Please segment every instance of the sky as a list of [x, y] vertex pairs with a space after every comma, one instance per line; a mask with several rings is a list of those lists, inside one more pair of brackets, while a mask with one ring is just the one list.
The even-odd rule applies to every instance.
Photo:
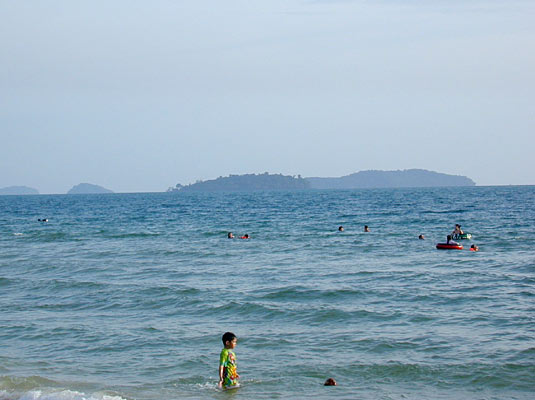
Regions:
[[0, 0], [0, 187], [23, 185], [35, 188], [41, 193], [64, 193], [81, 182], [97, 184], [117, 192], [159, 192], [171, 186], [236, 174], [271, 172], [308, 177], [336, 177], [364, 170], [393, 170], [417, 168], [470, 177], [479, 185], [535, 185], [535, 1], [521, 0], [150, 0], [34, 1]]

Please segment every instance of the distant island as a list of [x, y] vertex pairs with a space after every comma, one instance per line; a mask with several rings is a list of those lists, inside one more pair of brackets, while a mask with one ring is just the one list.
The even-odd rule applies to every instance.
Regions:
[[23, 186], [12, 186], [8, 187], [0, 188], [0, 195], [35, 195], [39, 194], [38, 190], [29, 187]]
[[97, 185], [86, 183], [81, 183], [79, 184], [74, 186], [66, 193], [69, 194], [96, 194], [113, 193], [113, 191], [107, 189]]
[[220, 177], [213, 180], [201, 181], [188, 185], [178, 184], [174, 187], [170, 187], [166, 192], [235, 191], [292, 190], [317, 189], [342, 189], [375, 188], [427, 187], [470, 186], [475, 186], [475, 182], [468, 177], [457, 175], [452, 175], [420, 169], [408, 169], [410, 170], [386, 171], [371, 170], [362, 171], [341, 177], [323, 178], [317, 177], [303, 178], [299, 175], [295, 177], [269, 173], [259, 174], [231, 175], [227, 177]]
[[296, 177], [289, 176], [285, 176], [281, 174], [271, 174], [267, 173], [260, 174], [231, 175], [227, 177], [220, 177], [213, 180], [201, 181], [185, 186], [178, 184], [174, 187], [169, 188], [167, 192], [178, 192], [221, 191], [262, 191], [285, 190], [297, 190], [310, 189], [310, 183], [300, 176]]
[[412, 187], [434, 187], [457, 186], [476, 186], [475, 182], [468, 177], [457, 175], [452, 175], [421, 169], [407, 169], [409, 170], [385, 171], [371, 170], [354, 173], [346, 176], [335, 178], [323, 178], [317, 177], [305, 178], [310, 183], [313, 189], [343, 189], [366, 188], [389, 188]]

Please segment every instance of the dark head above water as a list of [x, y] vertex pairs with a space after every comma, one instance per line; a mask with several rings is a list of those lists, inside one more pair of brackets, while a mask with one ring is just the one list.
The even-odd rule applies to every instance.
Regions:
[[332, 378], [329, 378], [325, 381], [324, 386], [337, 386], [337, 382]]
[[46, 218], [42, 218], [44, 219], [38, 219], [39, 222], [48, 222], [48, 219]]

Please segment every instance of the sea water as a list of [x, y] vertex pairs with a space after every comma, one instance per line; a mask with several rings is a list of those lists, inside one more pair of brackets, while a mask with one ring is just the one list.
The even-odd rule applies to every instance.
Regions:
[[[180, 193], [74, 195], [0, 196], [0, 400], [247, 399], [298, 398], [332, 399], [533, 399], [535, 386], [535, 186], [238, 193]], [[217, 389], [219, 355], [224, 331], [232, 331], [238, 336], [237, 357], [242, 388], [228, 393]], [[444, 241], [457, 222], [473, 237], [463, 242], [465, 250], [436, 250], [435, 243]], [[230, 230], [237, 236], [249, 234], [250, 240], [226, 239]], [[322, 382], [331, 377], [339, 383], [336, 387], [324, 387]], [[480, 252], [468, 251], [471, 243], [479, 245]], [[362, 232], [365, 224], [372, 232]]]

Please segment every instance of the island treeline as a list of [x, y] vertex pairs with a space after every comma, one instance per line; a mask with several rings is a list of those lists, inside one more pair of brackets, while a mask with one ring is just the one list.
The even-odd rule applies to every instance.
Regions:
[[270, 174], [266, 172], [262, 174], [231, 175], [227, 177], [220, 177], [213, 180], [201, 181], [185, 186], [178, 184], [174, 187], [168, 189], [168, 192], [179, 191], [190, 192], [199, 191], [254, 191], [277, 190], [296, 190], [311, 189], [310, 183], [300, 176], [296, 177], [279, 174]]
[[220, 177], [216, 179], [198, 182], [184, 186], [178, 183], [175, 187], [171, 187], [166, 191], [171, 192], [183, 191], [187, 192], [200, 191], [251, 191], [284, 190], [325, 189], [387, 188], [414, 187], [474, 186], [475, 182], [468, 177], [462, 176], [445, 174], [421, 169], [408, 169], [410, 170], [387, 171], [379, 171], [375, 170], [363, 171], [337, 178], [321, 178], [317, 177], [303, 178], [299, 175], [297, 177], [266, 173], [260, 174], [231, 175], [227, 177]]
[[112, 193], [114, 192], [110, 190], [98, 185], [87, 183], [81, 183], [79, 184], [74, 186], [66, 193], [69, 194], [99, 194]]
[[24, 186], [12, 186], [8, 187], [0, 188], [0, 195], [35, 195], [39, 194], [38, 190], [30, 187]]
[[457, 186], [475, 186], [475, 182], [469, 178], [464, 176], [446, 174], [420, 169], [407, 169], [409, 170], [386, 171], [370, 170], [362, 171], [345, 176], [334, 178], [323, 178], [319, 177], [307, 178], [305, 179], [311, 183], [312, 188], [319, 189], [344, 189], [367, 188], [387, 188], [410, 187], [434, 187]]

